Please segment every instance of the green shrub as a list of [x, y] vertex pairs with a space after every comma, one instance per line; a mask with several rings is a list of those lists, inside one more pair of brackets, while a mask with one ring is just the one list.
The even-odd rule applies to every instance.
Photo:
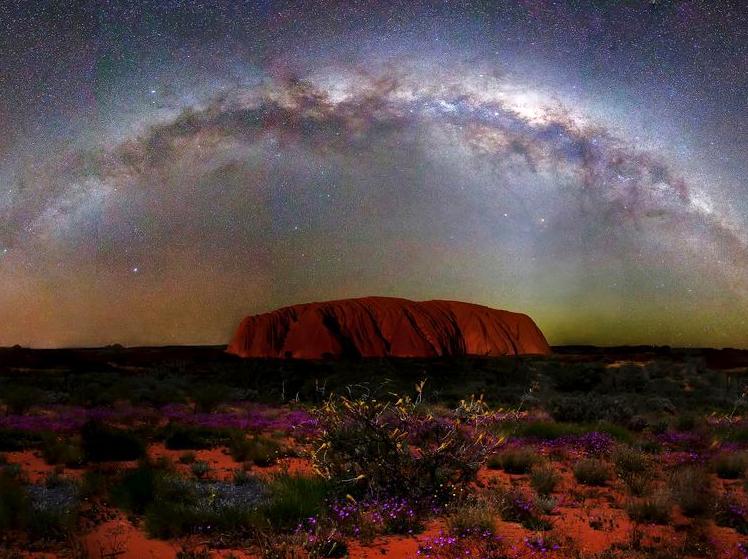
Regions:
[[41, 443], [41, 434], [29, 431], [14, 429], [6, 429], [2, 428], [0, 431], [0, 451], [5, 452], [9, 452], [22, 451], [33, 447]]
[[724, 434], [725, 440], [732, 442], [744, 443], [748, 442], [748, 428], [744, 427], [735, 427], [727, 430]]
[[608, 434], [617, 441], [622, 443], [631, 444], [634, 440], [634, 436], [630, 430], [620, 425], [619, 425], [605, 421], [601, 421], [593, 426], [590, 430]]
[[682, 432], [694, 430], [697, 424], [697, 420], [695, 416], [690, 414], [683, 414], [676, 417], [674, 424], [674, 428], [678, 431]]
[[2, 466], [0, 470], [3, 474], [11, 478], [19, 480], [22, 478], [23, 470], [22, 472], [21, 464], [15, 463], [10, 463]]
[[82, 450], [80, 446], [80, 441], [75, 438], [66, 439], [54, 434], [50, 433], [43, 435], [42, 441], [42, 456], [46, 463], [52, 465], [63, 464], [68, 467], [74, 468], [81, 467], [84, 462], [84, 458]]
[[233, 458], [239, 462], [245, 462], [250, 461], [256, 465], [261, 467], [265, 467], [273, 464], [277, 459], [281, 449], [280, 445], [275, 441], [266, 437], [259, 436], [255, 436], [249, 439], [244, 436], [242, 432], [231, 438], [229, 445], [229, 450]]
[[589, 393], [589, 394], [557, 397], [549, 402], [548, 409], [553, 419], [560, 422], [587, 423], [606, 421], [617, 423], [625, 422], [633, 415], [633, 411], [624, 397], [620, 397]]
[[205, 478], [210, 471], [210, 466], [207, 461], [198, 460], [193, 463], [190, 468], [191, 471], [196, 478], [201, 479]]
[[604, 369], [600, 364], [596, 363], [591, 364], [585, 363], [580, 364], [563, 364], [552, 373], [554, 386], [559, 392], [587, 392], [593, 389], [600, 383]]
[[446, 518], [446, 525], [447, 529], [451, 534], [458, 535], [477, 532], [484, 533], [493, 533], [495, 529], [494, 514], [490, 507], [484, 502], [472, 501], [474, 502], [460, 503], [459, 506], [453, 507], [451, 511]]
[[708, 473], [702, 468], [694, 466], [686, 466], [677, 469], [671, 473], [669, 480], [669, 488], [674, 501], [681, 509], [684, 515], [691, 517], [705, 516], [711, 513], [715, 502], [716, 496], [712, 482]]
[[653, 422], [650, 426], [650, 431], [657, 435], [661, 435], [667, 432], [670, 426], [670, 424], [667, 419], [661, 418]]
[[555, 499], [548, 495], [538, 495], [534, 500], [534, 504], [536, 509], [542, 514], [549, 515], [555, 511], [557, 503]]
[[748, 535], [748, 504], [743, 500], [738, 499], [734, 494], [726, 494], [720, 496], [716, 501], [714, 521], [717, 525], [735, 529], [739, 534]]
[[574, 424], [545, 421], [535, 421], [518, 425], [516, 432], [517, 436], [536, 438], [550, 440], [554, 440], [564, 436], [579, 435], [584, 433], [584, 429], [578, 425]]
[[720, 479], [737, 479], [743, 476], [748, 465], [745, 454], [740, 453], [723, 453], [714, 458], [712, 465], [715, 472]]
[[584, 485], [595, 486], [604, 486], [610, 478], [610, 470], [608, 464], [603, 461], [592, 458], [581, 460], [575, 464], [573, 471], [575, 479], [580, 483]]
[[111, 489], [111, 497], [113, 502], [119, 507], [129, 512], [141, 514], [145, 511], [146, 507], [152, 503], [155, 497], [156, 480], [160, 472], [148, 464], [141, 464], [138, 468], [125, 472], [120, 479]]
[[31, 485], [26, 488], [29, 498], [29, 510], [26, 531], [32, 539], [54, 539], [61, 540], [67, 537], [69, 533], [75, 530], [77, 522], [79, 503], [79, 492], [77, 487], [74, 483], [52, 475], [45, 485]]
[[190, 548], [192, 547], [182, 547], [182, 549], [178, 550], [176, 554], [176, 559], [210, 559], [213, 555], [208, 547]]
[[144, 456], [146, 450], [144, 441], [133, 433], [107, 426], [97, 422], [88, 422], [81, 430], [82, 449], [86, 460], [94, 462], [115, 461], [128, 461], [140, 459]]
[[230, 440], [231, 434], [229, 430], [190, 425], [169, 424], [164, 431], [164, 443], [166, 448], [172, 450], [196, 450], [213, 448], [225, 444]]
[[622, 474], [619, 476], [625, 485], [631, 495], [639, 497], [644, 496], [650, 491], [652, 484], [652, 474], [648, 472], [643, 473], [631, 472]]
[[10, 413], [20, 415], [26, 413], [33, 405], [38, 404], [43, 401], [45, 395], [44, 392], [34, 387], [19, 385], [4, 386], [1, 398], [7, 407]]
[[560, 481], [560, 476], [553, 466], [550, 464], [544, 464], [540, 465], [535, 465], [530, 472], [530, 483], [534, 490], [540, 495], [547, 495], [552, 493]]
[[178, 460], [180, 464], [188, 465], [194, 463], [196, 460], [196, 454], [193, 452], [186, 452], [180, 455]]
[[88, 498], [101, 497], [105, 495], [109, 488], [110, 477], [100, 470], [90, 469], [84, 472], [82, 480], [80, 492], [82, 498]]
[[312, 533], [307, 535], [302, 546], [306, 552], [309, 559], [332, 559], [348, 557], [349, 553], [347, 545], [345, 541], [334, 527], [323, 526], [318, 523]]
[[499, 489], [497, 494], [499, 513], [503, 521], [520, 523], [529, 530], [548, 530], [552, 527], [549, 522], [540, 516], [541, 512], [532, 498], [517, 488], [512, 488], [508, 489]]
[[532, 450], [524, 448], [512, 449], [506, 450], [488, 460], [488, 466], [493, 468], [498, 467], [511, 474], [525, 474], [529, 473], [532, 467], [541, 461], [541, 457]]
[[612, 458], [616, 472], [621, 478], [635, 474], [641, 474], [647, 472], [651, 467], [650, 458], [640, 452], [628, 447], [620, 447], [612, 454]]
[[195, 533], [220, 532], [227, 533], [246, 530], [257, 522], [258, 510], [264, 499], [266, 491], [262, 483], [255, 478], [252, 482], [239, 485], [220, 481], [202, 482], [191, 481], [170, 473], [166, 473], [156, 478], [154, 497], [151, 503], [146, 507], [145, 514], [146, 529], [152, 536], [162, 538], [174, 538]]
[[196, 386], [192, 392], [191, 396], [195, 403], [197, 410], [207, 413], [211, 412], [220, 404], [226, 401], [230, 398], [230, 391], [227, 386], [216, 384], [204, 385]]
[[238, 485], [242, 485], [246, 483], [249, 483], [252, 477], [246, 470], [242, 469], [236, 469], [233, 473], [233, 479], [234, 483]]
[[19, 480], [15, 477], [9, 475], [3, 471], [0, 471], [0, 533], [13, 529], [19, 529], [25, 526], [28, 520], [29, 510], [29, 505], [28, 498]]
[[650, 454], [659, 454], [662, 450], [662, 446], [658, 441], [654, 440], [644, 439], [646, 440], [640, 441], [636, 444], [636, 448], [645, 453]]
[[278, 529], [295, 527], [300, 521], [317, 515], [322, 511], [325, 500], [331, 490], [331, 484], [326, 480], [320, 477], [310, 477], [298, 475], [278, 474], [273, 477], [268, 485], [269, 501], [261, 508], [261, 517], [269, 523], [271, 527]]
[[515, 431], [515, 435], [524, 437], [537, 438], [547, 440], [554, 440], [562, 437], [573, 436], [577, 436], [592, 432], [599, 432], [608, 434], [615, 439], [621, 442], [631, 442], [634, 438], [632, 433], [627, 429], [619, 425], [604, 421], [583, 424], [577, 423], [570, 423], [558, 421], [553, 422], [549, 421], [535, 421], [518, 425]]
[[282, 532], [277, 530], [262, 528], [255, 529], [254, 536], [258, 550], [262, 559], [294, 559], [302, 557], [310, 559], [337, 558], [348, 557], [348, 548], [337, 527], [328, 522], [318, 521], [311, 526], [307, 525], [300, 526], [298, 530], [293, 533]]
[[629, 516], [633, 521], [638, 523], [659, 524], [667, 524], [670, 519], [672, 505], [669, 499], [663, 495], [655, 495], [649, 497], [633, 500], [627, 504], [626, 509]]

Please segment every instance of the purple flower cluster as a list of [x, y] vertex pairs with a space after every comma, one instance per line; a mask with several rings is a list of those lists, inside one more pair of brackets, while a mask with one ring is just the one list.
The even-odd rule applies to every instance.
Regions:
[[688, 446], [698, 441], [699, 437], [698, 434], [690, 432], [666, 431], [657, 435], [658, 440], [663, 444], [676, 447]]
[[[395, 533], [400, 534], [412, 534], [421, 528], [420, 519], [423, 506], [416, 508], [414, 504], [403, 498], [382, 498], [360, 501], [349, 500], [332, 503], [329, 512], [331, 520], [342, 529], [354, 536]], [[441, 509], [432, 506], [430, 513], [435, 514]]]
[[176, 423], [217, 429], [232, 428], [262, 432], [280, 431], [301, 436], [309, 436], [317, 430], [316, 420], [306, 411], [298, 409], [273, 408], [257, 404], [244, 404], [239, 410], [223, 413], [194, 413], [189, 406], [177, 404], [169, 404], [157, 410], [151, 408], [127, 406], [86, 408], [69, 406], [52, 406], [37, 410], [32, 414], [0, 416], [0, 429], [17, 430], [36, 432], [73, 432], [78, 430], [87, 422], [92, 420], [115, 424], [157, 424], [165, 420]]
[[332, 557], [343, 556], [336, 553], [345, 550], [345, 544], [337, 528], [326, 523], [321, 522], [315, 517], [309, 517], [298, 525], [295, 531], [296, 535], [302, 537], [303, 541], [303, 546], [308, 552], [310, 557]]
[[153, 422], [158, 420], [157, 412], [151, 409], [126, 406], [111, 408], [96, 407], [87, 409], [80, 407], [54, 406], [38, 410], [35, 414], [19, 415], [9, 415], [0, 417], [0, 429], [6, 429], [36, 432], [70, 432], [78, 430], [88, 421], [94, 420], [122, 424]]
[[416, 556], [432, 559], [451, 559], [466, 558], [497, 559], [506, 557], [503, 548], [503, 541], [501, 537], [487, 530], [474, 529], [460, 534], [441, 533], [424, 541], [417, 550]]
[[530, 521], [536, 517], [537, 511], [533, 499], [521, 490], [516, 488], [512, 488], [504, 493], [501, 500], [501, 516], [505, 521], [523, 523]]
[[560, 450], [568, 450], [584, 454], [588, 456], [599, 457], [607, 454], [612, 450], [615, 445], [615, 440], [607, 433], [593, 431], [579, 435], [566, 435], [552, 440], [544, 441], [540, 444], [541, 448], [549, 452]]
[[734, 495], [726, 495], [718, 504], [715, 516], [715, 520], [718, 525], [729, 527], [734, 529], [743, 534], [748, 533], [748, 506], [744, 501], [740, 500]]
[[534, 555], [540, 554], [543, 555], [560, 549], [560, 546], [556, 543], [542, 536], [534, 536], [530, 537], [524, 537], [524, 546]]
[[246, 404], [236, 411], [217, 413], [195, 413], [187, 405], [171, 404], [161, 408], [160, 413], [168, 420], [177, 424], [190, 425], [216, 429], [232, 428], [257, 432], [266, 432], [277, 431], [305, 435], [313, 433], [316, 428], [316, 421], [310, 414], [303, 410], [293, 410], [273, 408], [259, 404]]

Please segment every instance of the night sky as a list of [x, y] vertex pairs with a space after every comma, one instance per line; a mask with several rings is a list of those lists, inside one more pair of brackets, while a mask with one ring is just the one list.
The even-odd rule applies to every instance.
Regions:
[[748, 347], [748, 12], [743, 1], [616, 1], [366, 2], [114, 1], [90, 2], [0, 1], [0, 344], [44, 347], [120, 344], [226, 343], [241, 317], [293, 303], [368, 295], [455, 299], [529, 313], [552, 343], [653, 344]]

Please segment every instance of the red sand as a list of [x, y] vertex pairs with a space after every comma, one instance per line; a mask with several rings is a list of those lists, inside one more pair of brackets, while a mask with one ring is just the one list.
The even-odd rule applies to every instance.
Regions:
[[[625, 511], [625, 496], [616, 483], [597, 488], [581, 486], [574, 481], [568, 463], [553, 462], [562, 479], [554, 494], [558, 504], [555, 513], [550, 516], [553, 528], [550, 534], [562, 543], [562, 551], [546, 555], [555, 559], [571, 556], [571, 549], [585, 557], [595, 556], [614, 546], [630, 544], [633, 526]], [[98, 525], [82, 538], [91, 557], [110, 556], [126, 559], [157, 558], [174, 559], [180, 549], [200, 549], [205, 543], [196, 539], [165, 541], [149, 538], [142, 527], [127, 520], [121, 512], [115, 512], [111, 518]], [[398, 559], [415, 559], [419, 545], [445, 528], [443, 518], [427, 522], [425, 531], [414, 536], [383, 536], [365, 544], [355, 540], [348, 541], [351, 559], [373, 559], [379, 557]], [[666, 526], [640, 525], [643, 541], [677, 549], [684, 537], [682, 528], [689, 523], [675, 508], [672, 522]], [[509, 475], [502, 471], [482, 469], [479, 474], [477, 492], [492, 491], [491, 486], [518, 486], [529, 490], [529, 480], [527, 475]], [[197, 459], [211, 463], [211, 477], [228, 478], [241, 464], [236, 463], [223, 449], [195, 451]], [[533, 534], [518, 524], [495, 519], [495, 527], [507, 546], [515, 548], [515, 556], [524, 558], [523, 541]], [[30, 451], [6, 454], [10, 462], [22, 464], [25, 476], [42, 479], [51, 469]], [[725, 550], [733, 549], [743, 538], [732, 529], [717, 527], [711, 520], [707, 526], [708, 535]], [[310, 466], [307, 460], [300, 458], [284, 458], [272, 467], [251, 469], [260, 474], [270, 474], [285, 468], [293, 472], [310, 473]], [[162, 445], [152, 445], [148, 450], [152, 458], [164, 456], [175, 461], [183, 452], [164, 449]], [[213, 558], [223, 558], [230, 554], [240, 559], [255, 559], [246, 550], [211, 551]], [[54, 552], [28, 554], [35, 559], [62, 557]], [[741, 482], [719, 482], [734, 491], [742, 491]], [[176, 463], [179, 470], [190, 468]], [[728, 557], [718, 552], [714, 557]]]
[[[542, 555], [550, 559], [559, 559], [572, 556], [593, 557], [615, 546], [625, 548], [632, 543], [632, 534], [639, 530], [645, 543], [653, 543], [657, 548], [679, 550], [684, 539], [686, 526], [691, 522], [674, 507], [672, 520], [665, 526], [645, 525], [635, 526], [628, 517], [625, 508], [627, 498], [620, 483], [614, 480], [604, 487], [584, 487], [575, 481], [571, 471], [575, 456], [567, 455], [562, 460], [554, 459], [551, 463], [562, 478], [553, 496], [557, 503], [556, 510], [548, 517], [553, 527], [548, 534], [562, 545], [561, 551]], [[196, 539], [165, 541], [149, 538], [140, 523], [135, 525], [120, 512], [106, 506], [107, 518], [84, 535], [82, 540], [91, 557], [116, 557], [124, 559], [159, 558], [174, 559], [180, 549], [201, 549], [206, 542]], [[372, 559], [380, 557], [395, 559], [416, 559], [418, 547], [445, 528], [444, 518], [438, 518], [427, 522], [425, 532], [411, 536], [383, 536], [365, 544], [354, 539], [348, 540], [350, 559]], [[521, 558], [534, 556], [523, 541], [534, 534], [516, 523], [506, 522], [497, 517], [494, 521], [496, 532], [513, 551], [513, 557]], [[511, 475], [499, 470], [481, 469], [476, 486], [477, 493], [490, 494], [496, 486], [516, 486], [530, 492], [529, 477], [525, 475]], [[212, 467], [208, 477], [230, 479], [236, 469], [244, 466], [234, 461], [224, 448], [194, 451], [196, 459], [205, 461]], [[35, 482], [42, 481], [53, 469], [32, 452], [9, 452], [5, 455], [9, 462], [21, 465], [24, 476]], [[720, 546], [713, 558], [732, 558], [731, 552], [744, 538], [732, 529], [715, 526], [713, 521], [708, 521], [706, 528], [708, 536]], [[252, 466], [250, 470], [260, 475], [267, 475], [284, 470], [293, 473], [311, 474], [310, 462], [303, 458], [281, 458], [276, 465], [264, 468]], [[149, 446], [150, 458], [168, 457], [184, 475], [189, 475], [189, 465], [178, 464], [178, 459], [184, 452], [165, 449], [161, 443]], [[714, 480], [721, 490], [744, 494], [742, 481]], [[256, 559], [245, 550], [211, 551], [211, 557], [224, 558], [230, 554], [240, 559]], [[26, 554], [36, 559], [62, 557], [66, 555], [51, 552], [41, 553]], [[64, 475], [80, 475], [83, 470], [65, 470]], [[134, 467], [136, 463], [119, 463], [118, 467]]]
[[550, 348], [542, 333], [531, 319], [526, 315], [463, 302], [438, 300], [418, 302], [398, 298], [368, 297], [362, 298], [296, 305], [245, 318], [226, 351], [244, 357], [316, 359], [327, 357], [353, 356], [372, 357], [431, 357], [457, 355], [496, 356], [526, 354], [550, 355]]
[[120, 559], [144, 559], [148, 558], [169, 559], [175, 558], [180, 546], [175, 543], [148, 538], [144, 532], [124, 518], [119, 517], [99, 525], [94, 531], [86, 536], [84, 540], [89, 553], [93, 557], [105, 557], [109, 554]]

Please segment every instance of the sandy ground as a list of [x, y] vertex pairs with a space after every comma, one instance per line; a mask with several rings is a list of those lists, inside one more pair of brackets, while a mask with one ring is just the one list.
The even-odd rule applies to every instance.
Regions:
[[[573, 547], [584, 557], [600, 553], [617, 544], [624, 545], [631, 542], [632, 528], [641, 529], [642, 541], [662, 545], [680, 545], [689, 521], [676, 510], [668, 526], [633, 526], [625, 510], [625, 496], [615, 482], [601, 488], [584, 487], [574, 482], [568, 460], [554, 464], [562, 479], [554, 495], [557, 502], [556, 510], [550, 517], [553, 527], [551, 534], [563, 540], [565, 553], [548, 553], [542, 557], [565, 557]], [[175, 558], [179, 549], [200, 549], [205, 543], [198, 540], [165, 541], [149, 538], [140, 525], [134, 524], [119, 512], [113, 513], [83, 536], [82, 541], [90, 557], [116, 559]], [[438, 535], [444, 527], [443, 521], [437, 519], [426, 524], [424, 532], [413, 536], [394, 536], [380, 537], [365, 544], [353, 540], [349, 542], [350, 557], [354, 559], [370, 559], [384, 557], [395, 559], [415, 559], [420, 544], [429, 538]], [[225, 449], [194, 450], [195, 459], [204, 461], [210, 465], [209, 477], [230, 480], [236, 470], [246, 466], [235, 461]], [[34, 484], [42, 481], [56, 469], [46, 464], [34, 451], [6, 453], [8, 463], [19, 464], [25, 477]], [[477, 484], [479, 490], [489, 489], [493, 485], [528, 487], [529, 481], [527, 475], [509, 475], [502, 471], [484, 469], [479, 472]], [[308, 474], [312, 471], [307, 460], [300, 458], [283, 458], [274, 466], [263, 468], [251, 465], [250, 472], [265, 476], [281, 471]], [[525, 538], [533, 534], [518, 524], [505, 522], [497, 518], [494, 526], [507, 544], [520, 550], [516, 556], [523, 557], [521, 549]], [[716, 526], [709, 521], [708, 534], [722, 549], [735, 550], [738, 543], [747, 540], [733, 530]], [[152, 459], [169, 458], [180, 472], [190, 475], [190, 466], [178, 462], [184, 451], [167, 450], [161, 443], [149, 446], [149, 455]], [[232, 556], [239, 559], [254, 557], [242, 549], [214, 551], [212, 557], [218, 558]], [[719, 481], [724, 490], [743, 492], [741, 481]], [[85, 470], [64, 468], [62, 475], [80, 478]], [[63, 557], [52, 553], [27, 554], [37, 559]], [[123, 463], [121, 467], [134, 467], [135, 463]]]

